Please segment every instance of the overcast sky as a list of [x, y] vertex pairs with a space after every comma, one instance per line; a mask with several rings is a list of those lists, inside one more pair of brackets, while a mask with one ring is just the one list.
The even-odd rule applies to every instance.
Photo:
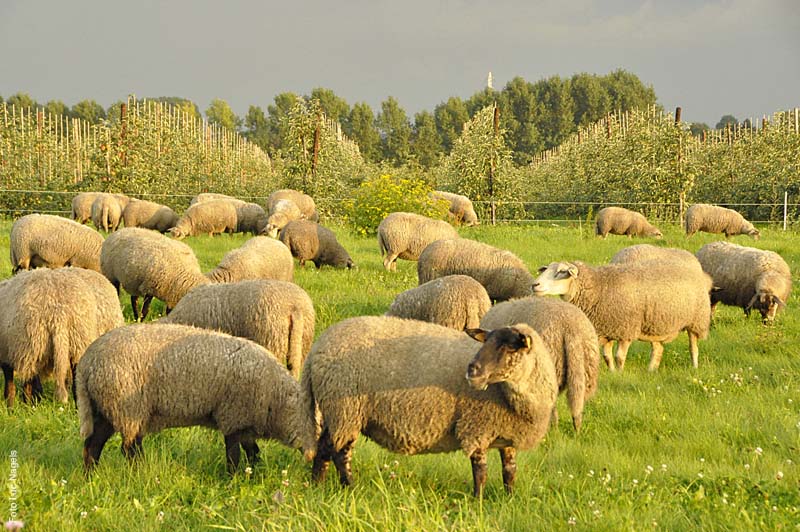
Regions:
[[800, 0], [349, 0], [227, 1], [117, 0], [0, 0], [0, 96], [26, 91], [40, 103], [57, 98], [70, 105], [89, 97], [107, 106], [131, 93], [141, 96], [181, 96], [195, 101], [203, 111], [213, 97], [225, 99], [240, 116], [253, 104], [265, 109], [280, 92], [310, 93], [312, 87], [328, 87], [351, 104], [364, 100], [375, 109], [391, 94], [410, 114], [434, 107], [451, 96], [468, 97], [485, 86], [488, 71], [492, 71], [496, 90], [517, 75], [533, 82], [553, 75], [568, 77], [577, 72], [604, 74], [622, 67], [654, 87], [660, 103], [670, 110], [682, 105], [684, 120], [714, 123], [725, 113], [742, 119], [800, 106]]

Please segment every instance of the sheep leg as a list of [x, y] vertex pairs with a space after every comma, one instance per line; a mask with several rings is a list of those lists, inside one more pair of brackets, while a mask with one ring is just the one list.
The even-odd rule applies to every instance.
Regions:
[[13, 377], [14, 373], [14, 369], [10, 365], [2, 364], [2, 369], [4, 377], [4, 398], [8, 408], [14, 407], [13, 406], [16, 390]]
[[317, 443], [317, 451], [313, 461], [312, 472], [312, 479], [316, 482], [320, 482], [324, 481], [328, 470], [333, 451], [333, 446], [328, 428], [325, 427]]
[[123, 437], [123, 442], [121, 448], [123, 454], [127, 459], [130, 462], [142, 453], [142, 434], [137, 434], [132, 438]]
[[692, 360], [692, 364], [695, 369], [698, 368], [699, 358], [698, 337], [696, 334], [689, 332], [688, 334], [689, 340], [690, 352]]
[[76, 381], [76, 364], [71, 364], [71, 368], [70, 368], [72, 396], [75, 403], [77, 405]]
[[84, 469], [87, 474], [92, 470], [99, 461], [104, 445], [114, 432], [114, 428], [108, 419], [98, 412], [94, 412], [93, 431], [91, 435], [85, 439], [83, 453], [84, 465]]
[[111, 281], [112, 287], [113, 285], [119, 297], [120, 291], [120, 285], [119, 281], [116, 280], [112, 280], [114, 281]]
[[248, 461], [252, 466], [259, 461], [259, 454], [260, 450], [255, 441], [254, 437], [246, 437], [241, 440], [241, 445], [245, 452]]
[[383, 261], [384, 266], [387, 271], [396, 271], [396, 264], [397, 254], [387, 254]]
[[499, 449], [501, 459], [503, 482], [505, 489], [508, 494], [512, 494], [517, 467], [515, 458], [516, 454], [515, 448], [511, 447], [507, 447]]
[[242, 436], [242, 432], [236, 432], [224, 436], [226, 450], [227, 468], [229, 473], [234, 474], [239, 464], [241, 453], [240, 445]]
[[341, 486], [350, 486], [352, 482], [351, 460], [354, 441], [349, 441], [339, 450], [334, 452], [333, 457], [333, 462], [339, 474]]
[[141, 320], [144, 321], [149, 311], [149, 307], [151, 302], [154, 296], [148, 295], [144, 297], [144, 300], [141, 315]]
[[599, 337], [598, 339], [601, 346], [603, 350], [603, 356], [606, 363], [610, 371], [615, 371], [615, 366], [613, 356], [613, 341], [612, 341], [605, 337]]
[[481, 497], [486, 482], [487, 472], [487, 459], [485, 450], [479, 449], [473, 452], [470, 456], [472, 467], [474, 489], [472, 494], [476, 497]]
[[631, 340], [619, 340], [616, 355], [616, 362], [619, 369], [621, 372], [624, 368], [625, 362], [626, 362], [627, 352], [632, 342]]
[[138, 296], [131, 295], [130, 298], [134, 321], [138, 322], [139, 320], [138, 301]]
[[659, 368], [663, 353], [664, 348], [662, 343], [653, 341], [652, 344], [651, 359], [648, 368], [649, 371], [655, 371]]
[[554, 404], [554, 406], [552, 412], [551, 411], [550, 427], [556, 427], [557, 429], [558, 421], [558, 413], [557, 404]]
[[23, 402], [28, 402], [32, 404], [38, 403], [42, 399], [43, 393], [43, 389], [40, 377], [36, 375], [31, 379], [23, 384], [23, 394], [22, 396]]

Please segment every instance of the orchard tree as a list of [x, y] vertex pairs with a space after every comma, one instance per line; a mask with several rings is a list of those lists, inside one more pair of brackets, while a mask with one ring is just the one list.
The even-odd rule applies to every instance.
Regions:
[[318, 100], [320, 107], [327, 118], [337, 121], [342, 127], [344, 133], [349, 136], [350, 132], [349, 124], [350, 106], [346, 101], [335, 94], [332, 90], [325, 88], [314, 88], [309, 98]]

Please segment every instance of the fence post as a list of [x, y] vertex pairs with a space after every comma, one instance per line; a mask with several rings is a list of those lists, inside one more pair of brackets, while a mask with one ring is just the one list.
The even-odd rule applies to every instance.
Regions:
[[783, 222], [783, 230], [785, 231], [787, 230], [788, 208], [788, 190], [784, 192], [784, 201]]
[[488, 188], [490, 203], [490, 216], [492, 225], [496, 225], [496, 205], [494, 199], [493, 187], [494, 183], [495, 163], [495, 153], [496, 141], [499, 131], [499, 107], [495, 104], [494, 108], [493, 125], [493, 141], [488, 180]]

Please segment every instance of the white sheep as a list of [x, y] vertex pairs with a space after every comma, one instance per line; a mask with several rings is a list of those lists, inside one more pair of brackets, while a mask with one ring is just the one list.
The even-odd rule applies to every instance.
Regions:
[[213, 282], [233, 282], [254, 279], [268, 279], [288, 281], [293, 281], [294, 267], [294, 262], [290, 249], [281, 242], [264, 236], [256, 236], [248, 240], [241, 246], [227, 253], [216, 268], [205, 275]]
[[219, 193], [198, 193], [190, 202], [190, 206], [200, 203], [221, 199], [229, 200], [235, 202], [239, 202], [244, 203], [244, 201], [234, 197], [227, 195]]
[[270, 204], [269, 216], [267, 220], [267, 223], [262, 232], [274, 238], [277, 237], [279, 231], [283, 229], [288, 223], [297, 220], [303, 219], [302, 211], [299, 208], [293, 201], [286, 199], [280, 199]]
[[93, 223], [98, 230], [101, 229], [107, 232], [115, 232], [122, 218], [122, 208], [117, 197], [111, 194], [104, 193], [97, 196], [92, 204], [91, 211], [91, 218]]
[[98, 192], [81, 192], [73, 197], [71, 204], [72, 210], [72, 219], [81, 224], [84, 224], [91, 219], [91, 211], [92, 205], [97, 197], [104, 193]]
[[449, 213], [452, 219], [457, 223], [467, 226], [479, 225], [478, 218], [470, 199], [463, 195], [442, 191], [433, 191], [430, 195], [431, 199], [449, 201]]
[[713, 233], [723, 233], [728, 238], [735, 235], [746, 234], [757, 240], [760, 236], [760, 232], [737, 211], [730, 209], [707, 204], [694, 204], [687, 209], [685, 217], [685, 229], [688, 238], [698, 231]]
[[642, 262], [649, 260], [672, 261], [679, 261], [696, 268], [702, 270], [700, 263], [695, 255], [684, 249], [655, 246], [648, 244], [640, 244], [624, 248], [615, 254], [610, 261], [611, 264], [620, 263]]
[[416, 214], [403, 212], [394, 212], [385, 217], [380, 223], [377, 229], [377, 237], [381, 254], [384, 258], [383, 263], [386, 270], [395, 271], [397, 259], [416, 261], [421, 253], [428, 245], [436, 240], [458, 238], [458, 233], [450, 224], [442, 220], [437, 220]]
[[393, 316], [430, 322], [461, 331], [470, 328], [477, 328], [482, 318], [491, 307], [491, 301], [484, 287], [477, 280], [465, 275], [448, 275], [430, 281], [397, 295], [386, 313], [387, 316]]
[[316, 222], [318, 222], [319, 218], [313, 198], [305, 193], [291, 189], [281, 189], [271, 193], [267, 200], [267, 211], [272, 214], [275, 203], [281, 200], [289, 200], [297, 206], [301, 213], [301, 218]]
[[237, 208], [240, 203], [224, 199], [218, 199], [196, 203], [191, 206], [169, 231], [172, 236], [180, 240], [188, 236], [195, 236], [203, 234], [213, 235], [226, 232], [233, 233], [237, 231], [238, 219]]
[[100, 271], [100, 252], [103, 241], [102, 235], [95, 230], [63, 217], [39, 214], [30, 214], [20, 218], [13, 223], [10, 233], [10, 259], [13, 273], [23, 270], [40, 267], [56, 268], [71, 266]]
[[620, 207], [607, 207], [598, 211], [595, 226], [595, 234], [605, 239], [609, 233], [617, 235], [638, 236], [649, 236], [659, 238], [663, 237], [661, 231], [649, 223], [645, 217], [640, 213]]
[[173, 209], [167, 206], [153, 202], [144, 200], [132, 199], [125, 208], [122, 214], [125, 227], [139, 227], [147, 229], [156, 230], [162, 233], [166, 232], [176, 225], [179, 218]]

